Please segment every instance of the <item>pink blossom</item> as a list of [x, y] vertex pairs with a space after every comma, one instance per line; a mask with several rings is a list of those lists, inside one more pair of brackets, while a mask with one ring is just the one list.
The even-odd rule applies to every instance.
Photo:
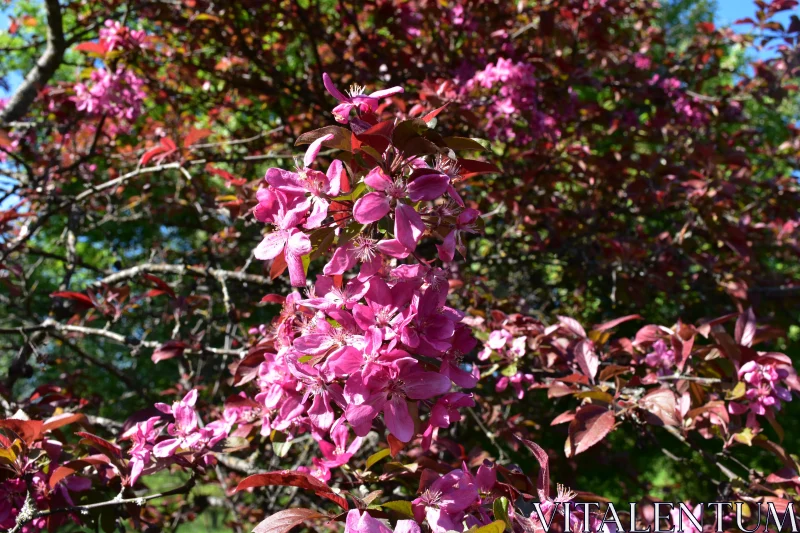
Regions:
[[94, 70], [91, 75], [91, 84], [76, 83], [74, 87], [75, 95], [72, 99], [76, 104], [76, 109], [95, 115], [109, 115], [119, 119], [134, 120], [139, 116], [142, 103], [146, 95], [143, 89], [145, 81], [138, 77], [131, 71], [120, 66], [113, 72], [102, 68]]
[[431, 417], [430, 422], [433, 427], [442, 428], [447, 428], [452, 424], [461, 420], [460, 409], [466, 407], [474, 407], [475, 402], [471, 394], [467, 394], [459, 392], [451, 392], [439, 398], [431, 411]]
[[118, 48], [127, 48], [131, 49], [140, 48], [145, 44], [146, 35], [143, 30], [131, 30], [114, 20], [106, 20], [103, 27], [99, 31], [100, 43], [105, 46], [107, 51], [112, 51]]
[[158, 458], [170, 457], [179, 449], [191, 451], [201, 451], [207, 447], [211, 447], [227, 436], [219, 424], [214, 425], [210, 424], [202, 429], [199, 424], [199, 418], [194, 408], [197, 398], [197, 391], [193, 389], [185, 395], [182, 400], [174, 402], [172, 406], [162, 403], [158, 403], [154, 406], [163, 413], [173, 415], [175, 422], [167, 425], [167, 432], [172, 438], [162, 440], [153, 447], [153, 455]]
[[791, 372], [787, 365], [781, 365], [771, 358], [765, 357], [762, 361], [752, 360], [742, 365], [738, 372], [738, 376], [747, 386], [744, 402], [729, 402], [728, 407], [729, 412], [733, 414], [744, 414], [748, 412], [747, 425], [754, 429], [759, 427], [755, 415], [766, 416], [781, 409], [781, 401], [791, 401], [792, 397], [789, 389], [780, 383], [790, 377]]
[[337, 467], [347, 463], [360, 447], [363, 439], [357, 436], [348, 447], [347, 442], [349, 434], [349, 430], [343, 418], [340, 418], [334, 425], [330, 432], [332, 443], [324, 440], [319, 441], [320, 447], [325, 458], [324, 464], [329, 468]]
[[[688, 514], [678, 506], [670, 511], [670, 517], [673, 525], [672, 530], [675, 533], [702, 533], [702, 529], [697, 529], [692, 522]], [[702, 525], [703, 521], [702, 515], [703, 513], [703, 504], [699, 504], [692, 509], [691, 515]], [[687, 502], [686, 504], [688, 508], [691, 508], [691, 504]]]
[[426, 520], [434, 533], [443, 533], [462, 530], [461, 524], [465, 515], [464, 511], [479, 500], [479, 493], [473, 477], [460, 468], [436, 479], [418, 498], [412, 501], [412, 507], [415, 519], [419, 522]]
[[149, 464], [154, 443], [161, 430], [155, 430], [155, 425], [160, 419], [160, 417], [151, 417], [147, 421], [136, 424], [134, 432], [131, 436], [133, 445], [129, 451], [131, 458], [130, 464], [131, 474], [129, 484], [133, 487], [145, 468]]
[[[345, 526], [345, 533], [392, 533], [392, 530], [376, 519], [369, 515], [368, 511], [361, 512], [356, 509], [352, 509], [347, 514]], [[395, 528], [394, 533], [421, 533], [419, 525], [414, 520], [398, 520]]]
[[442, 244], [437, 246], [439, 256], [442, 261], [453, 261], [456, 249], [458, 250], [462, 257], [466, 257], [466, 248], [463, 242], [463, 233], [477, 233], [475, 224], [479, 216], [479, 211], [470, 208], [465, 210], [457, 216], [455, 224], [452, 231], [446, 236]]
[[409, 442], [414, 434], [414, 424], [409, 413], [407, 400], [426, 400], [447, 392], [450, 388], [450, 380], [440, 374], [421, 370], [413, 358], [403, 357], [391, 364], [377, 370], [371, 374], [360, 372], [353, 374], [347, 381], [344, 393], [349, 402], [344, 415], [354, 428], [357, 435], [364, 435], [370, 430], [373, 419], [382, 411], [386, 425], [391, 434], [403, 442]]
[[358, 85], [352, 85], [347, 96], [339, 91], [327, 73], [323, 73], [323, 82], [326, 89], [336, 100], [340, 102], [333, 110], [334, 118], [341, 123], [347, 123], [351, 110], [355, 108], [359, 112], [363, 113], [372, 112], [376, 110], [381, 99], [403, 92], [403, 88], [398, 86], [374, 92], [369, 95], [364, 95], [365, 88]]
[[659, 339], [652, 344], [653, 351], [645, 356], [645, 363], [649, 366], [659, 369], [658, 375], [665, 375], [671, 372], [677, 363], [674, 350], [669, 347], [663, 339]]

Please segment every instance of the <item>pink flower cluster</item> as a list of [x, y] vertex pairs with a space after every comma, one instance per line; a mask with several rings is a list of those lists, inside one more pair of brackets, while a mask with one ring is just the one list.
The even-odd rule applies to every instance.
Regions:
[[535, 383], [533, 374], [517, 371], [517, 362], [521, 361], [525, 354], [528, 340], [526, 336], [513, 337], [511, 333], [505, 330], [495, 330], [490, 333], [482, 351], [478, 354], [478, 358], [482, 361], [488, 360], [493, 354], [501, 359], [509, 370], [499, 378], [495, 386], [497, 392], [504, 392], [511, 384], [518, 399], [524, 398], [525, 390]]
[[91, 80], [88, 84], [82, 83], [76, 83], [74, 87], [75, 95], [72, 99], [76, 104], [76, 109], [95, 115], [107, 115], [119, 119], [134, 120], [140, 115], [142, 103], [146, 95], [143, 90], [144, 81], [126, 68], [120, 66], [113, 72], [103, 68], [92, 71]]
[[[36, 509], [41, 510], [75, 505], [71, 494], [90, 490], [92, 483], [90, 479], [76, 475], [66, 476], [51, 487], [50, 476], [65, 462], [62, 457], [62, 443], [49, 439], [36, 443], [34, 448], [28, 450], [27, 456], [18, 457], [14, 467], [23, 475], [0, 482], [0, 528], [11, 530], [15, 525], [17, 517], [25, 507], [28, 492]], [[38, 517], [28, 522], [20, 529], [24, 533], [35, 533], [48, 527], [47, 517]], [[48, 465], [46, 471], [41, 469], [43, 465]], [[25, 483], [25, 478], [31, 479], [29, 484]], [[76, 522], [78, 522], [73, 515], [68, 516]], [[55, 522], [50, 527], [57, 526]]]
[[163, 403], [157, 403], [156, 408], [166, 415], [171, 415], [175, 421], [166, 425], [167, 434], [165, 438], [160, 438], [165, 426], [159, 425], [163, 417], [151, 417], [147, 421], [138, 423], [122, 437], [131, 439], [132, 445], [129, 451], [131, 457], [129, 485], [133, 486], [142, 474], [151, 474], [164, 468], [175, 462], [189, 461], [195, 464], [205, 459], [206, 454], [218, 443], [227, 437], [231, 427], [224, 421], [216, 421], [202, 427], [194, 406], [197, 400], [197, 391], [193, 389], [182, 400], [174, 402], [171, 406]]
[[[457, 248], [463, 252], [462, 233], [474, 231], [479, 212], [467, 208], [453, 186], [459, 167], [442, 155], [431, 160], [407, 155], [389, 143], [376, 166], [364, 172], [363, 185], [357, 186], [358, 196], [339, 197], [348, 178], [344, 164], [335, 159], [325, 172], [313, 168], [323, 145], [334, 137], [329, 133], [315, 138], [295, 172], [271, 167], [265, 175], [266, 186], [257, 193], [256, 219], [274, 226], [255, 250], [257, 259], [285, 261], [293, 286], [306, 286], [307, 258], [311, 253], [314, 232], [328, 232], [337, 238], [332, 255], [306, 296], [296, 292], [285, 298], [282, 311], [262, 340], [265, 354], [255, 379], [261, 391], [254, 397], [261, 409], [263, 435], [276, 430], [291, 436], [308, 431], [320, 442], [323, 458], [317, 458], [309, 472], [323, 480], [329, 478], [329, 469], [346, 463], [359, 448], [362, 439], [372, 428], [384, 426], [396, 439], [406, 443], [420, 433], [428, 446], [439, 431], [460, 419], [459, 408], [475, 405], [470, 394], [451, 391], [453, 384], [465, 388], [474, 387], [479, 376], [463, 367], [462, 360], [478, 343], [462, 320], [465, 314], [446, 305], [449, 287], [445, 271], [418, 256], [417, 243], [436, 228], [444, 238], [438, 249], [440, 260], [451, 261]], [[373, 124], [380, 99], [403, 91], [397, 87], [365, 96], [361, 87], [344, 96], [325, 75], [325, 85], [338, 102], [333, 115], [358, 132]], [[329, 208], [337, 201], [336, 217]]]
[[681, 89], [682, 83], [676, 78], [661, 78], [656, 73], [649, 82], [651, 86], [657, 86], [664, 90], [664, 91], [671, 100], [672, 105], [676, 112], [678, 117], [680, 117], [692, 126], [698, 127], [707, 123], [708, 119], [707, 113], [700, 103], [694, 98]]
[[[493, 521], [492, 504], [498, 495], [495, 491], [497, 480], [496, 467], [488, 461], [479, 467], [475, 475], [471, 474], [466, 464], [446, 474], [433, 478], [424, 475], [418, 497], [411, 502], [415, 520], [420, 523], [426, 520], [433, 533], [445, 533], [449, 531], [462, 531], [464, 522], [467, 529], [487, 525]], [[514, 511], [509, 507], [509, 513]]]
[[731, 414], [747, 414], [747, 426], [754, 429], [760, 427], [755, 415], [766, 416], [771, 416], [773, 412], [781, 410], [781, 401], [792, 401], [792, 395], [785, 382], [795, 374], [791, 365], [782, 364], [768, 356], [757, 359], [749, 361], [740, 367], [738, 373], [739, 379], [743, 381], [747, 387], [744, 398], [741, 402], [732, 402], [728, 403], [728, 409]]
[[652, 352], [648, 353], [645, 358], [645, 363], [649, 366], [658, 369], [657, 375], [660, 376], [671, 374], [677, 363], [674, 350], [669, 347], [663, 339], [657, 339], [652, 346]]
[[103, 27], [99, 30], [100, 39], [100, 43], [105, 47], [106, 51], [112, 51], [116, 49], [136, 49], [144, 46], [146, 37], [144, 30], [132, 30], [122, 25], [118, 21], [110, 20], [106, 20]]
[[[262, 408], [262, 434], [267, 435], [276, 430], [292, 435], [310, 430], [319, 441], [324, 458], [318, 462], [318, 475], [324, 479], [328, 476], [327, 469], [345, 464], [359, 448], [362, 439], [373, 427], [380, 413], [387, 430], [402, 442], [409, 442], [417, 432], [414, 414], [425, 408], [431, 413], [423, 428], [423, 436], [430, 440], [440, 428], [446, 428], [460, 419], [458, 408], [475, 405], [470, 394], [450, 391], [453, 383], [466, 388], [475, 386], [478, 377], [460, 367], [461, 356], [473, 349], [476, 343], [467, 326], [459, 323], [463, 315], [445, 304], [447, 290], [439, 281], [443, 273], [418, 265], [387, 268], [380, 265], [378, 271], [363, 270], [339, 289], [330, 276], [321, 275], [306, 299], [296, 292], [287, 298], [279, 320], [263, 342], [274, 347], [274, 353], [267, 353], [258, 370], [257, 382], [261, 391], [255, 398]], [[426, 356], [437, 361], [438, 367], [420, 361], [411, 354]], [[357, 436], [349, 441], [350, 427]]]
[[[348, 512], [345, 525], [345, 533], [392, 533], [392, 530], [388, 528], [385, 524], [374, 518], [366, 511], [362, 513], [357, 509], [353, 509]], [[394, 530], [394, 533], [421, 533], [419, 525], [413, 520], [399, 520]]]
[[496, 63], [490, 63], [467, 80], [461, 91], [461, 96], [469, 109], [482, 110], [485, 115], [487, 131], [490, 137], [519, 145], [528, 143], [540, 137], [556, 140], [560, 135], [555, 118], [538, 109], [537, 85], [533, 66], [520, 62], [515, 62], [507, 58], [499, 58]]

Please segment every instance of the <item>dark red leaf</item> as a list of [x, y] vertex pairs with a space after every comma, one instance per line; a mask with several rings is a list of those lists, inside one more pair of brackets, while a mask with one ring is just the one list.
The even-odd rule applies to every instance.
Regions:
[[564, 423], [571, 422], [575, 417], [575, 413], [571, 411], [567, 411], [559, 415], [554, 419], [552, 420], [550, 425], [553, 426], [558, 425]]
[[160, 289], [174, 298], [175, 298], [175, 293], [166, 281], [154, 275], [145, 273], [146, 274], [141, 274], [143, 278], [153, 283]]
[[210, 165], [205, 168], [211, 174], [219, 176], [225, 180], [229, 186], [241, 186], [246, 184], [247, 180], [244, 178], [237, 178], [232, 174], [228, 172], [221, 169], [216, 168]]
[[393, 458], [397, 456], [405, 447], [406, 443], [403, 442], [393, 436], [390, 433], [387, 437], [387, 441], [389, 445], [390, 454]]
[[42, 420], [27, 420], [5, 419], [0, 421], [0, 428], [5, 428], [12, 431], [29, 446], [41, 438], [44, 432]]
[[446, 103], [440, 107], [433, 110], [424, 115], [422, 119], [425, 123], [429, 123], [439, 114], [446, 108], [448, 107], [449, 103]]
[[173, 140], [167, 137], [161, 137], [160, 144], [164, 150], [164, 151], [171, 152], [177, 151], [177, 146]]
[[98, 42], [84, 42], [76, 46], [74, 50], [102, 56], [106, 54], [107, 50], [106, 46]]
[[187, 148], [191, 146], [201, 140], [204, 139], [213, 133], [210, 129], [192, 129], [189, 133], [184, 139], [183, 147]]
[[461, 169], [461, 176], [467, 178], [481, 174], [494, 173], [500, 173], [502, 172], [497, 166], [492, 163], [476, 160], [458, 158], [458, 163]]
[[153, 298], [163, 295], [168, 294], [166, 291], [159, 289], [149, 289], [145, 294], [146, 297]]
[[540, 501], [546, 501], [549, 497], [550, 492], [549, 482], [550, 484], [549, 471], [549, 458], [545, 450], [535, 443], [515, 435], [516, 438], [530, 450], [539, 463], [540, 468], [537, 485]]
[[66, 291], [59, 291], [49, 294], [53, 298], [63, 298], [73, 300], [79, 302], [84, 305], [88, 307], [94, 307], [94, 303], [91, 298], [87, 295], [82, 293]]
[[362, 143], [376, 150], [378, 154], [384, 153], [391, 141], [394, 128], [394, 121], [388, 120], [376, 124], [360, 134], [356, 135], [357, 139]]
[[270, 267], [270, 278], [273, 280], [282, 275], [283, 273], [288, 267], [284, 254], [279, 254], [273, 261]]
[[580, 407], [577, 411], [574, 420], [570, 423], [569, 430], [569, 456], [574, 456], [583, 452], [603, 439], [614, 427], [615, 419], [613, 411], [599, 405], [588, 404]]
[[622, 323], [632, 320], [641, 319], [642, 317], [637, 314], [632, 314], [605, 322], [592, 328], [596, 331], [602, 332], [613, 328]]
[[163, 280], [151, 274], [143, 273], [142, 276], [149, 281], [153, 283], [161, 290], [169, 295], [174, 298], [175, 296], [174, 290]]
[[447, 147], [456, 150], [483, 151], [487, 149], [474, 139], [467, 137], [450, 136], [452, 137], [445, 137], [444, 141]]
[[99, 448], [111, 453], [116, 458], [121, 457], [122, 452], [120, 447], [106, 440], [91, 433], [85, 432], [76, 432], [75, 434], [82, 437], [80, 443]]
[[279, 512], [272, 515], [260, 523], [253, 529], [253, 533], [286, 533], [294, 527], [307, 521], [322, 518], [328, 518], [316, 511], [305, 508], [291, 508]]
[[352, 151], [351, 134], [350, 130], [337, 126], [327, 126], [302, 134], [295, 142], [295, 146], [305, 144], [310, 144], [319, 138], [329, 134], [334, 134], [333, 138], [323, 142], [322, 145], [328, 147], [346, 151]]
[[648, 422], [655, 425], [679, 426], [681, 417], [678, 413], [675, 395], [670, 389], [664, 388], [659, 388], [648, 393], [640, 400], [639, 405], [653, 416], [648, 417]]
[[140, 166], [144, 166], [158, 155], [157, 165], [167, 157], [167, 156], [176, 151], [177, 151], [177, 147], [173, 141], [166, 137], [160, 139], [159, 144], [144, 153], [140, 161]]
[[85, 415], [81, 413], [66, 413], [49, 418], [43, 422], [42, 432], [55, 429], [71, 424], [85, 421], [86, 419]]
[[312, 491], [317, 495], [327, 499], [335, 503], [346, 510], [349, 509], [347, 502], [345, 498], [334, 493], [329, 486], [310, 475], [302, 472], [286, 470], [253, 475], [248, 477], [239, 483], [235, 490], [237, 492], [247, 489], [268, 486], [290, 486], [297, 487]]
[[140, 160], [140, 166], [144, 166], [154, 157], [162, 153], [164, 149], [160, 146], [156, 146], [145, 152]]
[[234, 394], [228, 397], [225, 401], [225, 407], [236, 407], [240, 408], [242, 407], [259, 408], [263, 407], [259, 403], [249, 398]]
[[737, 320], [735, 328], [735, 339], [737, 343], [743, 346], [751, 347], [756, 331], [756, 318], [752, 307], [745, 312], [741, 314]]
[[52, 473], [48, 481], [50, 488], [54, 488], [60, 481], [90, 465], [92, 463], [81, 460], [74, 460], [57, 467]]
[[665, 333], [660, 326], [654, 325], [651, 324], [643, 327], [637, 332], [634, 341], [634, 345], [637, 345], [654, 342], [663, 336]]
[[593, 381], [599, 367], [600, 360], [595, 350], [592, 342], [586, 339], [582, 339], [575, 347], [575, 358], [582, 372]]
[[161, 345], [155, 349], [151, 357], [152, 361], [155, 363], [182, 355], [189, 345], [181, 341], [173, 340], [174, 341], [169, 341]]
[[562, 327], [565, 329], [582, 338], [586, 338], [587, 335], [584, 329], [578, 321], [572, 318], [564, 316], [558, 316], [559, 321]]

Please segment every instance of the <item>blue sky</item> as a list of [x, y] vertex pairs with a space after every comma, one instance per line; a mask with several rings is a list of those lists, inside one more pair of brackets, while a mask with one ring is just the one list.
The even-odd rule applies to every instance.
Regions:
[[[717, 20], [719, 25], [727, 25], [731, 24], [738, 19], [750, 17], [754, 14], [756, 7], [753, 0], [717, 0], [718, 5]], [[790, 18], [791, 12], [787, 11], [777, 15], [777, 20], [785, 24]], [[800, 14], [799, 12], [794, 14]]]

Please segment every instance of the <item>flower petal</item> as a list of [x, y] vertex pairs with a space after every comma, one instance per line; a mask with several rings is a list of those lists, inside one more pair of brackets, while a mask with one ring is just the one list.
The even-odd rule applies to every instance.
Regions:
[[337, 247], [329, 262], [323, 267], [323, 274], [329, 276], [340, 275], [354, 266], [357, 262], [351, 242], [346, 245]]
[[340, 102], [345, 102], [349, 100], [344, 94], [340, 92], [333, 82], [329, 75], [327, 73], [323, 73], [323, 83], [326, 89], [334, 98]]
[[405, 204], [398, 204], [395, 213], [395, 238], [409, 250], [414, 252], [417, 243], [425, 231], [425, 225], [420, 216], [413, 207]]
[[407, 188], [409, 197], [413, 202], [433, 200], [443, 195], [449, 185], [450, 179], [447, 175], [435, 173], [421, 176], [409, 183]]
[[447, 393], [450, 389], [451, 383], [448, 377], [438, 373], [422, 371], [412, 372], [403, 376], [404, 387], [408, 397], [415, 400], [428, 399]]
[[326, 176], [329, 180], [328, 193], [330, 196], [335, 197], [339, 195], [343, 184], [347, 182], [347, 176], [343, 164], [340, 160], [336, 159], [331, 164], [326, 172]]
[[329, 140], [334, 138], [334, 134], [327, 134], [313, 141], [309, 146], [304, 156], [304, 165], [307, 169], [312, 164], [318, 155], [321, 149], [323, 143]]
[[363, 224], [367, 224], [375, 222], [381, 219], [389, 213], [390, 209], [389, 199], [386, 195], [379, 192], [371, 192], [357, 200], [353, 208], [353, 215], [356, 221]]
[[384, 407], [384, 418], [387, 428], [394, 437], [403, 442], [409, 442], [414, 434], [414, 423], [409, 413], [407, 403], [401, 396], [393, 396]]
[[288, 240], [287, 233], [283, 230], [278, 230], [265, 236], [259, 245], [254, 249], [254, 255], [257, 259], [266, 260], [271, 260], [278, 256], [283, 250]]
[[379, 191], [385, 191], [392, 183], [391, 179], [389, 178], [381, 167], [375, 167], [365, 176], [364, 181], [367, 185]]

